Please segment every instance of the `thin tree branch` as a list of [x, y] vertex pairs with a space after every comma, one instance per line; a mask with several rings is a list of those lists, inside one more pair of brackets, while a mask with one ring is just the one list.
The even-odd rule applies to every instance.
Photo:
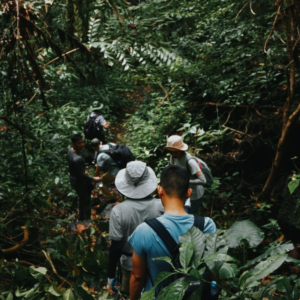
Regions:
[[[80, 49], [81, 48], [78, 48], [71, 50], [61, 55], [61, 56], [65, 56], [76, 51]], [[46, 66], [52, 63], [62, 57], [59, 56], [55, 58], [49, 62], [44, 65]]]
[[7, 117], [8, 116], [0, 116], [0, 119], [4, 120], [6, 122], [14, 127], [22, 134], [24, 134], [31, 138], [35, 140], [37, 140], [36, 137], [35, 137], [31, 134], [22, 129], [20, 126], [10, 121]]
[[65, 278], [58, 274], [54, 265], [51, 259], [49, 251], [47, 251], [47, 254], [43, 249], [42, 251], [44, 254], [46, 258], [50, 264], [51, 267], [55, 275], [59, 277], [59, 278], [67, 283], [71, 286], [73, 286], [73, 284]]
[[28, 228], [26, 226], [22, 226], [21, 229], [22, 229], [24, 233], [24, 237], [22, 241], [19, 243], [18, 243], [14, 246], [8, 249], [2, 249], [2, 252], [5, 254], [17, 251], [18, 250], [25, 246], [25, 245], [28, 241], [29, 236], [28, 232]]
[[250, 0], [250, 10], [253, 15], [257, 15], [256, 14], [253, 10], [252, 7], [252, 0]]
[[250, 0], [242, 7], [242, 8], [238, 13], [235, 18], [235, 22], [237, 23], [237, 19], [239, 15], [250, 2]]
[[272, 28], [268, 36], [264, 46], [264, 52], [267, 53], [267, 50], [266, 49], [269, 39], [271, 36], [273, 32], [274, 31], [278, 16], [280, 13], [280, 11], [282, 3], [280, 3], [280, 4], [277, 11], [273, 24]]

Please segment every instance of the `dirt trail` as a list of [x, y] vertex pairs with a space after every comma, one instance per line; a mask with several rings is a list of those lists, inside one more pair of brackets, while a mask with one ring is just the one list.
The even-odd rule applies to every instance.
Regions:
[[143, 102], [144, 96], [145, 93], [149, 93], [152, 89], [148, 86], [147, 86], [142, 89], [129, 93], [126, 94], [125, 97], [131, 98], [133, 102], [132, 105], [128, 106], [122, 113], [121, 120], [121, 122], [111, 124], [111, 128], [110, 129], [108, 137], [107, 135], [108, 140], [112, 140], [114, 143], [118, 143], [127, 144], [126, 140], [124, 140], [124, 135], [126, 134], [126, 130], [124, 127], [124, 123], [131, 117], [126, 117], [126, 113], [131, 115], [139, 109], [139, 105]]

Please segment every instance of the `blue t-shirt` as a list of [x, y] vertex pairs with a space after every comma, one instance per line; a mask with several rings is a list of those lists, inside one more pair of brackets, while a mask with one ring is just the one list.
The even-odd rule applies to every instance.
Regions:
[[[154, 258], [166, 256], [171, 256], [165, 245], [153, 229], [149, 227], [146, 223], [141, 223], [128, 239], [134, 250], [137, 255], [142, 258], [147, 258], [148, 271], [150, 272], [151, 279], [147, 277], [147, 279], [144, 291], [149, 291], [152, 287], [151, 278], [154, 282], [157, 276], [160, 272], [168, 270], [169, 264], [161, 260], [155, 261], [151, 260]], [[194, 224], [194, 215], [181, 215], [179, 216], [166, 213], [157, 218], [166, 228], [174, 239], [174, 240], [178, 241], [179, 236], [187, 232]], [[216, 227], [214, 222], [211, 218], [205, 217], [204, 228], [203, 233], [212, 233], [216, 232]]]

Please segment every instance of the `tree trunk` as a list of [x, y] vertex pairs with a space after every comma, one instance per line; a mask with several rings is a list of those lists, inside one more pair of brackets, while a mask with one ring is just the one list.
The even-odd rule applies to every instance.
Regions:
[[294, 98], [295, 90], [295, 73], [296, 73], [294, 57], [294, 51], [299, 41], [300, 36], [297, 31], [296, 21], [298, 17], [297, 15], [298, 13], [297, 7], [290, 6], [286, 15], [281, 19], [284, 19], [284, 25], [286, 33], [287, 40], [286, 44], [289, 63], [286, 69], [290, 69], [287, 72], [287, 76], [288, 96], [285, 102], [283, 107], [282, 128], [281, 136], [278, 143], [274, 161], [273, 162], [271, 169], [266, 182], [261, 193], [259, 194], [258, 199], [259, 201], [264, 200], [268, 200], [271, 194], [273, 188], [278, 178], [279, 172], [282, 166], [282, 164], [287, 155], [289, 142], [291, 137], [290, 135], [291, 129], [296, 121], [300, 115], [300, 103], [295, 111], [291, 115], [290, 110]]

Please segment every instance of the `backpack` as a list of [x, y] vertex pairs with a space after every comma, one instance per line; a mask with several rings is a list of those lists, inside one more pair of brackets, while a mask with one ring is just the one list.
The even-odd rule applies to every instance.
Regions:
[[99, 153], [105, 153], [111, 156], [118, 165], [119, 168], [121, 169], [126, 168], [127, 163], [132, 162], [130, 161], [135, 161], [135, 158], [131, 151], [126, 145], [122, 144], [118, 145], [114, 145], [109, 143], [109, 150], [99, 150]]
[[[206, 183], [202, 185], [208, 187], [210, 187], [213, 183], [213, 177], [211, 172], [206, 163], [202, 160], [201, 159], [186, 153], [186, 168], [190, 173], [190, 170], [188, 166], [188, 163], [190, 159], [195, 159], [197, 162], [201, 171], [202, 171], [206, 179]], [[171, 165], [175, 164], [174, 163], [172, 156], [171, 159]], [[191, 174], [190, 174], [191, 176], [193, 175]]]
[[187, 154], [186, 157], [187, 170], [189, 171], [188, 164], [188, 163], [190, 159], [194, 159], [198, 162], [200, 169], [203, 173], [205, 176], [206, 180], [206, 184], [204, 184], [204, 186], [209, 187], [213, 184], [213, 177], [211, 172], [206, 163], [202, 160], [201, 159], [191, 155]]
[[88, 121], [85, 123], [84, 128], [84, 134], [86, 139], [91, 140], [95, 138], [99, 138], [99, 136], [103, 131], [103, 127], [100, 125], [96, 124], [95, 119], [96, 121], [97, 116], [93, 117], [89, 117]]
[[[152, 228], [161, 239], [170, 253], [171, 253], [171, 257], [172, 263], [176, 269], [182, 268], [179, 257], [179, 246], [173, 238], [169, 232], [162, 223], [156, 219], [146, 220], [145, 223]], [[186, 290], [184, 295], [183, 300], [188, 299], [193, 292], [197, 290], [202, 285], [202, 299], [209, 300], [213, 299], [211, 298], [210, 285], [207, 283], [194, 283]], [[173, 282], [183, 276], [180, 274], [174, 274], [163, 281], [159, 285], [159, 291]], [[205, 221], [204, 217], [198, 217], [194, 216], [194, 226], [201, 230], [203, 233], [204, 227], [204, 223]], [[209, 271], [207, 268], [203, 276], [208, 281], [210, 281], [209, 276]], [[154, 285], [154, 282], [149, 273], [149, 276], [152, 282], [152, 285]], [[203, 267], [203, 263], [197, 268], [199, 269]], [[170, 269], [165, 271], [172, 271], [172, 267], [169, 266]], [[158, 294], [156, 289], [156, 296]], [[194, 279], [195, 281], [198, 279]]]

